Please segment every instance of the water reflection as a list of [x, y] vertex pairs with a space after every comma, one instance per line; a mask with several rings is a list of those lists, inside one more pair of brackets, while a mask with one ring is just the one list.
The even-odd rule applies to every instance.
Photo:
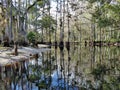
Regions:
[[50, 51], [43, 52], [39, 53], [39, 58], [34, 60], [30, 60], [25, 62], [22, 62], [18, 63], [19, 69], [18, 67], [13, 65], [10, 69], [6, 67], [6, 69], [2, 74], [1, 72], [0, 83], [0, 90], [120, 90], [120, 48], [114, 47], [90, 47], [78, 46], [74, 45], [73, 47], [61, 49], [52, 47]]

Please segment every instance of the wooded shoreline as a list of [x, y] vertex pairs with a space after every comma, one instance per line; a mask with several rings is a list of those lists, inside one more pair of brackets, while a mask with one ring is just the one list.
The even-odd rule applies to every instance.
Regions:
[[45, 44], [49, 46], [63, 46], [70, 47], [70, 45], [75, 45], [73, 44], [78, 45], [82, 44], [80, 45], [90, 46], [120, 46], [120, 41], [116, 42], [100, 41], [87, 41], [83, 42], [82, 43], [80, 42], [62, 42], [64, 43], [57, 42], [51, 42], [53, 43], [49, 42], [40, 42], [40, 44]]

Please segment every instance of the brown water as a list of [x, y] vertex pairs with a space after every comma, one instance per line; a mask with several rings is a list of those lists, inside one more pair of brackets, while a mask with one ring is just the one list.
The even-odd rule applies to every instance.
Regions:
[[32, 60], [24, 62], [21, 62], [21, 65], [19, 69], [11, 68], [10, 67], [8, 71], [1, 73], [0, 84], [0, 90], [120, 90], [120, 48], [116, 47], [89, 47], [81, 46], [75, 45], [77, 46], [71, 46], [69, 51], [65, 48], [62, 50], [58, 49], [60, 48], [55, 49], [54, 47], [50, 50], [45, 52], [39, 53], [39, 59], [37, 60]]

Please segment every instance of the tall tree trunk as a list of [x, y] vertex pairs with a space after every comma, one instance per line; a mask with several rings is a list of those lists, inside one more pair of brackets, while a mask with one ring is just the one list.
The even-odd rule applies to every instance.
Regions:
[[57, 0], [56, 13], [56, 23], [55, 36], [55, 47], [57, 44], [57, 36], [58, 24], [58, 17], [57, 19], [58, 15], [58, 0]]
[[14, 55], [17, 56], [18, 54], [18, 46], [16, 41], [14, 44]]
[[[41, 30], [42, 34], [42, 38], [41, 41], [43, 44], [44, 40], [44, 30], [43, 26]], [[44, 12], [45, 8], [44, 5], [45, 7], [45, 3], [42, 8], [42, 16], [44, 16]]]
[[[27, 33], [28, 26], [27, 21], [28, 23], [28, 17], [27, 19], [28, 14], [25, 14], [25, 21], [24, 26], [25, 32]], [[27, 42], [27, 35], [26, 33], [25, 35], [25, 42]], [[26, 0], [25, 7], [27, 10], [27, 4], [28, 4], [27, 0]]]
[[63, 46], [64, 44], [64, 19], [65, 13], [64, 15], [65, 11], [65, 0], [62, 2], [62, 0], [60, 0], [60, 45]]
[[12, 6], [12, 0], [10, 0], [10, 7], [9, 5], [10, 9], [10, 17], [9, 26], [10, 24], [9, 33], [9, 37], [10, 43], [13, 39], [13, 35], [12, 31], [13, 27], [12, 24], [13, 26], [13, 19]]
[[[49, 14], [49, 23], [51, 23], [51, 19], [50, 21], [51, 18], [50, 15], [51, 15], [50, 11], [51, 7], [51, 3], [50, 0], [48, 0], [48, 4], [49, 12], [48, 10]], [[51, 24], [49, 27], [49, 44], [51, 44]]]
[[67, 21], [68, 27], [67, 25], [68, 31], [68, 38], [67, 43], [68, 41], [67, 46], [68, 48], [70, 45], [70, 19], [71, 15], [70, 17], [69, 5], [69, 1], [67, 0]]

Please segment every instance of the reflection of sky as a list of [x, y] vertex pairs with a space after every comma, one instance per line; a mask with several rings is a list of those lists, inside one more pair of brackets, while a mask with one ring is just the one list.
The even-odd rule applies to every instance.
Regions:
[[[68, 84], [65, 80], [64, 82], [64, 78], [60, 78], [61, 74], [61, 72], [59, 71], [54, 71], [52, 75], [51, 74], [52, 80], [51, 85], [50, 85], [49, 90], [53, 90], [51, 89], [50, 88], [55, 88], [55, 90], [63, 90], [63, 88], [66, 90], [68, 90], [69, 87], [69, 90], [78, 90], [78, 88], [74, 86], [70, 85], [68, 85]], [[12, 88], [10, 89], [15, 90], [38, 90], [38, 88], [35, 83], [32, 83], [31, 86], [29, 80], [28, 82], [25, 75], [21, 76], [24, 78], [22, 79], [21, 79], [17, 82], [16, 83], [16, 87], [15, 84], [12, 83]], [[44, 78], [42, 75], [41, 80], [45, 80], [42, 78]], [[40, 90], [42, 90], [41, 88]], [[21, 85], [22, 84], [24, 85]]]
[[68, 84], [65, 80], [64, 82], [64, 78], [60, 78], [61, 72], [59, 71], [54, 71], [52, 75], [51, 74], [52, 78], [51, 87], [57, 87], [56, 90], [59, 90], [59, 88], [64, 88], [65, 86], [66, 90], [68, 90], [69, 87], [69, 90], [78, 90], [78, 88], [74, 86], [70, 85], [68, 85]]

